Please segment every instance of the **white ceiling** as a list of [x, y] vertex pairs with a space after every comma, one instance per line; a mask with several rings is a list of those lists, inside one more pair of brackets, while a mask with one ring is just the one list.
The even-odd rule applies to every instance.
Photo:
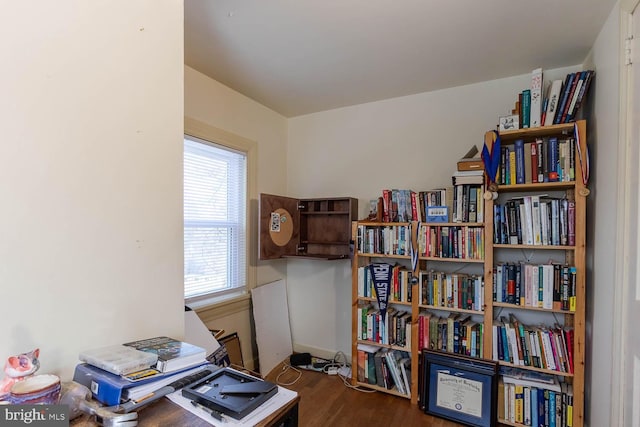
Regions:
[[528, 73], [537, 68], [549, 69], [579, 64], [585, 59], [616, 0], [254, 0], [185, 0], [185, 64], [197, 70], [287, 117], [373, 101]]

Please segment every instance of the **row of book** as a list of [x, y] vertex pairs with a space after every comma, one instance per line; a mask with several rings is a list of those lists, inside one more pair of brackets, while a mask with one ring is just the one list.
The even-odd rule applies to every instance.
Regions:
[[387, 308], [384, 319], [380, 310], [370, 305], [358, 306], [357, 313], [358, 318], [357, 335], [360, 340], [374, 342], [379, 344], [390, 345], [410, 349], [411, 345], [411, 313], [391, 307]]
[[560, 79], [552, 81], [549, 86], [547, 94], [543, 102], [543, 114], [540, 122], [546, 125], [568, 123], [575, 121], [576, 115], [580, 108], [583, 104], [589, 89], [595, 76], [595, 70], [586, 70], [567, 74], [564, 80]]
[[493, 271], [493, 301], [498, 302], [503, 302], [522, 306], [576, 312], [576, 300], [577, 270], [575, 266], [555, 264], [542, 264], [538, 265], [520, 262], [518, 263], [505, 263], [497, 265]]
[[568, 383], [552, 384], [546, 384], [533, 381], [522, 381], [509, 376], [502, 376], [498, 382], [498, 419], [507, 421], [511, 423], [535, 427], [569, 427], [573, 425], [573, 392], [572, 385]]
[[559, 138], [555, 137], [540, 137], [532, 141], [516, 140], [513, 145], [500, 146], [500, 162], [496, 179], [496, 184], [506, 185], [551, 182], [569, 182], [575, 180], [576, 160], [575, 156], [576, 150], [576, 142], [574, 137]]
[[[392, 273], [388, 300], [391, 302], [399, 302], [410, 303], [412, 296], [412, 289], [411, 282], [412, 272], [404, 266], [397, 265], [392, 267]], [[369, 265], [358, 267], [358, 296], [368, 298], [376, 298], [375, 288], [373, 282], [372, 274]]]
[[360, 344], [358, 344], [357, 351], [358, 363], [357, 378], [359, 382], [367, 383], [391, 390], [394, 389], [399, 393], [408, 396], [411, 394], [411, 358], [409, 352], [385, 348], [381, 348]]
[[[465, 172], [458, 171], [451, 177], [454, 184], [453, 191], [453, 200], [451, 222], [469, 222], [473, 223], [478, 222], [483, 222], [484, 216], [484, 205], [482, 196], [484, 192], [484, 170], [477, 170]], [[470, 175], [461, 175], [462, 174], [472, 174]]]
[[411, 230], [408, 225], [388, 226], [367, 226], [360, 224], [357, 229], [357, 249], [363, 253], [390, 255], [401, 255], [405, 256], [411, 253]]
[[422, 224], [419, 229], [417, 242], [419, 255], [424, 257], [447, 258], [479, 260], [484, 259], [484, 228], [473, 226], [439, 226]]
[[[418, 252], [420, 256], [427, 257], [480, 260], [484, 259], [484, 228], [473, 226], [445, 226], [421, 224], [417, 233]], [[411, 229], [410, 225], [384, 226], [370, 226], [359, 224], [357, 230], [357, 248], [360, 253], [407, 256], [411, 254]]]
[[[417, 192], [410, 190], [401, 190], [397, 189], [383, 190], [381, 221], [386, 222], [408, 222], [412, 221], [433, 222], [482, 222], [484, 217], [484, 203], [482, 203], [482, 196], [484, 192], [484, 169], [471, 171], [456, 171], [452, 177], [453, 187]], [[441, 207], [446, 207], [446, 211], [442, 211]]]
[[445, 188], [417, 192], [412, 190], [402, 189], [384, 189], [382, 192], [382, 202], [383, 211], [381, 216], [382, 222], [394, 222], [427, 221], [427, 208], [437, 206], [449, 206], [452, 202], [447, 198], [452, 196], [452, 191]]
[[535, 195], [512, 199], [502, 204], [494, 204], [494, 243], [499, 244], [550, 245], [571, 246], [575, 245], [575, 201], [571, 200]]
[[492, 329], [493, 337], [493, 359], [508, 362], [518, 366], [530, 366], [559, 372], [574, 373], [573, 358], [573, 329], [569, 327], [564, 328], [558, 325], [552, 327], [543, 325], [537, 326], [531, 326], [525, 325], [518, 321], [512, 313], [508, 318], [500, 317], [500, 324], [495, 324]]
[[441, 317], [429, 312], [423, 312], [418, 317], [418, 347], [420, 350], [425, 349], [437, 350], [474, 357], [481, 357], [483, 353], [483, 340], [484, 326], [482, 322], [475, 322], [470, 315], [463, 316], [461, 313], [451, 313], [446, 317]]
[[567, 74], [564, 79], [557, 79], [550, 82], [545, 91], [543, 80], [543, 70], [539, 68], [532, 71], [530, 88], [525, 89], [519, 93], [516, 108], [513, 113], [518, 115], [518, 128], [530, 128], [555, 124], [568, 123], [575, 121], [578, 112], [584, 103], [595, 74], [594, 70], [586, 70]]
[[419, 289], [418, 289], [421, 300], [421, 304], [436, 307], [454, 308], [478, 311], [484, 310], [484, 278], [481, 276], [456, 273], [450, 273], [431, 271], [420, 273]]

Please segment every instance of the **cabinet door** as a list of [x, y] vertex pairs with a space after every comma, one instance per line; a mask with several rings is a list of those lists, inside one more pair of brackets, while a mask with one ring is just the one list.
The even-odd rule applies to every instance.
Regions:
[[299, 232], [300, 228], [298, 207], [299, 201], [295, 199], [281, 196], [265, 194], [260, 194], [259, 254], [259, 259], [264, 260], [275, 259], [296, 254], [299, 241]]

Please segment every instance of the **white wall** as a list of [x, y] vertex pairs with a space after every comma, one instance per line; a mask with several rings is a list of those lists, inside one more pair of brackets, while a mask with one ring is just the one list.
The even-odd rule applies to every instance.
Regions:
[[2, 290], [0, 358], [40, 347], [41, 373], [55, 373], [70, 381], [80, 351], [160, 334], [183, 337], [182, 207], [183, 43], [183, 3], [174, 0], [60, 1], [4, 2], [0, 22], [4, 36], [0, 38], [0, 47], [4, 60], [0, 72], [0, 136], [0, 194], [3, 202], [0, 211], [0, 286]]
[[[257, 185], [259, 193], [286, 195], [287, 157], [286, 147], [287, 143], [287, 130], [286, 121], [284, 117], [193, 69], [185, 65], [185, 97], [184, 102], [185, 116], [234, 134], [257, 142], [258, 148]], [[251, 321], [251, 311], [246, 305], [241, 312], [234, 312], [211, 316], [209, 311], [199, 314], [210, 328], [225, 329], [226, 333], [237, 332], [240, 338], [245, 366], [253, 369], [253, 363], [257, 358], [257, 350], [253, 339], [254, 331]], [[257, 227], [254, 227], [255, 232], [250, 239], [255, 250], [250, 262], [257, 266], [257, 281], [259, 285], [286, 278], [286, 260], [266, 261], [257, 261]], [[257, 223], [258, 200], [252, 200], [252, 220]]]
[[595, 69], [597, 74], [591, 92], [592, 120], [587, 124], [591, 163], [590, 194], [588, 201], [587, 224], [588, 228], [587, 251], [588, 259], [587, 298], [590, 303], [587, 308], [587, 345], [586, 362], [588, 367], [586, 381], [587, 402], [598, 403], [586, 406], [586, 420], [589, 426], [610, 426], [611, 390], [612, 343], [614, 314], [614, 295], [616, 288], [626, 285], [622, 283], [614, 283], [616, 259], [622, 254], [616, 254], [616, 237], [618, 209], [616, 202], [618, 182], [618, 160], [617, 151], [619, 135], [619, 57], [620, 9], [618, 4], [612, 11], [597, 39], [586, 65]]
[[[384, 188], [408, 188], [418, 191], [450, 185], [456, 162], [474, 144], [481, 150], [485, 131], [495, 128], [500, 115], [509, 114], [515, 103], [518, 92], [530, 86], [530, 74], [332, 110], [289, 119], [288, 175], [287, 179], [289, 195], [295, 197], [351, 196], [359, 199], [360, 219], [366, 216], [369, 200], [378, 198]], [[351, 352], [351, 274], [349, 261], [325, 262], [293, 260], [288, 262], [287, 280], [294, 349], [326, 357], [334, 355], [336, 351]], [[544, 72], [546, 81], [563, 77], [575, 67]], [[308, 309], [312, 300], [314, 310]]]

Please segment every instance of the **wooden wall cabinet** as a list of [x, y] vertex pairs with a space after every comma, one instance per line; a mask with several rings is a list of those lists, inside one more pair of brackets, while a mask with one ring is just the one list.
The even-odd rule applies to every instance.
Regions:
[[358, 199], [348, 197], [296, 199], [277, 195], [261, 194], [260, 199], [259, 240], [259, 260], [266, 260], [291, 257], [332, 260], [350, 258], [352, 250], [351, 243], [351, 222], [357, 218], [358, 208]]

